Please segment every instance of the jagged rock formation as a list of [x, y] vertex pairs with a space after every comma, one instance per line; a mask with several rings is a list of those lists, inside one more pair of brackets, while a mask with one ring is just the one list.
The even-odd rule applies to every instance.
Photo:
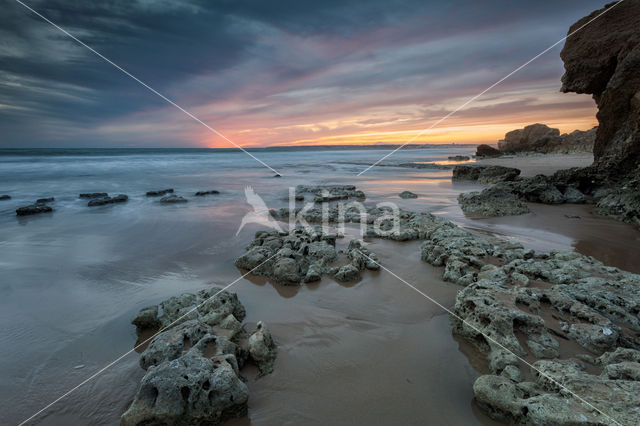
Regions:
[[543, 124], [536, 123], [507, 133], [504, 139], [498, 142], [498, 148], [501, 152], [510, 154], [524, 152], [554, 153], [592, 152], [597, 128], [586, 131], [576, 130], [569, 134], [564, 134], [560, 135], [559, 129], [549, 127]]
[[[594, 162], [591, 166], [560, 171], [549, 177], [537, 176], [531, 180], [521, 180], [508, 184], [512, 191], [521, 196], [536, 187], [554, 187], [560, 190], [566, 202], [594, 202], [602, 214], [613, 215], [624, 221], [640, 225], [640, 72], [640, 26], [637, 21], [640, 14], [640, 1], [625, 1], [610, 4], [575, 23], [570, 29], [566, 43], [561, 53], [566, 72], [562, 78], [562, 91], [592, 94], [598, 108], [597, 118], [599, 122], [593, 148]], [[548, 200], [541, 196], [529, 201], [557, 203], [560, 199], [557, 194]], [[541, 127], [535, 131], [552, 140], [556, 132], [548, 132]], [[574, 133], [566, 137], [584, 138]], [[565, 188], [569, 188], [569, 195], [563, 192]], [[577, 30], [589, 23], [587, 28]]]
[[[598, 107], [597, 117], [599, 122], [594, 148], [595, 163], [592, 171], [602, 179], [617, 179], [635, 172], [640, 161], [640, 72], [640, 26], [637, 21], [640, 14], [640, 2], [634, 0], [610, 4], [579, 20], [568, 30], [570, 34], [560, 55], [564, 63], [565, 73], [562, 78], [562, 91], [588, 94], [592, 95]], [[584, 30], [572, 33], [608, 9], [613, 8], [589, 24]]]
[[131, 405], [121, 418], [121, 426], [160, 425], [212, 425], [219, 424], [231, 418], [244, 416], [247, 412], [248, 389], [239, 371], [248, 359], [257, 364], [261, 374], [267, 374], [272, 371], [276, 355], [276, 348], [271, 335], [264, 324], [259, 322], [247, 345], [242, 321], [247, 313], [235, 294], [214, 287], [194, 294], [186, 293], [169, 299], [159, 304], [142, 309], [132, 321], [136, 328], [139, 341], [144, 341], [145, 333], [161, 330], [148, 344], [140, 358], [140, 366], [147, 371], [142, 380]]

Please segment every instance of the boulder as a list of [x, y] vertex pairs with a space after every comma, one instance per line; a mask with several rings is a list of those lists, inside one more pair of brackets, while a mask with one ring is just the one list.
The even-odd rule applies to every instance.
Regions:
[[45, 198], [41, 198], [37, 200], [36, 199], [36, 204], [45, 204], [50, 202], [54, 202], [55, 200], [55, 198], [53, 197], [47, 197]]
[[400, 199], [401, 198], [406, 199], [411, 199], [418, 198], [418, 195], [410, 191], [404, 191], [399, 194]]
[[10, 200], [11, 198], [11, 196], [7, 195], [0, 195], [0, 201], [5, 200]]
[[485, 144], [480, 144], [476, 149], [475, 157], [498, 157], [502, 155], [501, 151], [489, 145]]
[[277, 355], [277, 349], [270, 332], [265, 324], [258, 321], [256, 329], [249, 338], [248, 343], [249, 354], [251, 358], [258, 367], [261, 375], [269, 374], [273, 371], [274, 365]]
[[504, 153], [531, 152], [539, 152], [548, 153], [554, 151], [562, 142], [559, 130], [538, 123], [527, 126], [522, 129], [514, 130], [506, 134], [504, 140], [498, 141], [498, 149]]

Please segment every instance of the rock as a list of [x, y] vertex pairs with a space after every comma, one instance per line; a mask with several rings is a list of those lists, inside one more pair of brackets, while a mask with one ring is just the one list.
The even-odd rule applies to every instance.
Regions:
[[583, 152], [592, 153], [596, 137], [598, 127], [595, 127], [587, 131], [575, 130], [568, 134], [562, 134], [561, 136], [562, 140], [561, 145], [557, 148], [555, 152], [562, 153], [578, 153]]
[[199, 191], [195, 193], [195, 196], [203, 196], [216, 194], [220, 194], [220, 192], [216, 190], [208, 190], [206, 191]]
[[352, 264], [347, 264], [340, 267], [334, 276], [335, 279], [342, 282], [348, 282], [355, 281], [360, 279], [360, 270]]
[[542, 152], [546, 153], [554, 151], [561, 143], [560, 133], [558, 129], [551, 128], [543, 124], [539, 123], [527, 126], [523, 129], [514, 130], [506, 134], [504, 140], [498, 141], [498, 149], [504, 153], [531, 152]]
[[249, 337], [248, 345], [250, 357], [257, 365], [261, 375], [269, 374], [273, 371], [275, 362], [277, 355], [277, 349], [270, 332], [264, 323], [258, 321], [257, 327], [253, 334]]
[[32, 205], [20, 207], [16, 211], [17, 216], [23, 216], [39, 214], [44, 213], [51, 212], [54, 210], [49, 206], [42, 203], [37, 203]]
[[525, 202], [516, 195], [500, 186], [497, 185], [487, 188], [480, 192], [463, 193], [459, 195], [458, 200], [461, 208], [465, 213], [486, 216], [497, 216], [518, 215], [528, 213], [529, 210]]
[[505, 154], [526, 153], [565, 153], [592, 152], [597, 127], [587, 131], [576, 130], [569, 134], [564, 134], [560, 135], [559, 129], [549, 127], [543, 124], [536, 123], [507, 133], [504, 139], [498, 142], [498, 149]]
[[136, 328], [137, 334], [140, 335], [143, 330], [153, 330], [158, 329], [162, 326], [158, 318], [158, 305], [154, 305], [142, 309], [131, 322]]
[[[594, 145], [594, 164], [591, 170], [598, 176], [597, 180], [616, 179], [634, 173], [640, 161], [640, 98], [638, 94], [640, 87], [640, 77], [637, 71], [640, 66], [640, 28], [637, 24], [637, 17], [640, 13], [640, 4], [636, 1], [611, 3], [583, 18], [571, 26], [570, 33], [589, 22], [589, 31], [578, 31], [568, 38], [560, 55], [564, 63], [565, 73], [562, 78], [562, 91], [592, 94], [598, 108], [597, 117], [599, 124]], [[600, 18], [594, 20], [595, 16], [602, 13], [607, 9], [611, 9]]]
[[272, 176], [275, 178], [279, 178], [282, 176], [280, 174], [276, 174]]
[[399, 194], [400, 199], [401, 198], [406, 199], [411, 199], [418, 198], [418, 195], [412, 192], [408, 191], [404, 191]]
[[108, 193], [81, 193], [80, 195], [79, 193], [79, 198], [90, 199], [99, 198], [103, 198], [108, 197]]
[[195, 346], [182, 357], [151, 367], [143, 378], [131, 406], [121, 417], [121, 425], [126, 426], [132, 425], [139, 426], [152, 424], [177, 425], [215, 425], [232, 418], [245, 416], [247, 412], [248, 388], [237, 374], [233, 356], [206, 358], [202, 346]]
[[88, 202], [88, 207], [96, 206], [100, 206], [109, 204], [120, 203], [128, 201], [128, 195], [120, 194], [114, 197], [104, 197], [92, 199]]
[[160, 190], [148, 191], [146, 194], [146, 196], [156, 197], [157, 196], [162, 196], [171, 193], [175, 192], [174, 191], [173, 189], [163, 189], [165, 190]]
[[11, 196], [7, 195], [1, 195], [0, 197], [0, 201], [3, 200], [10, 200], [11, 198]]
[[36, 199], [36, 204], [44, 204], [50, 202], [54, 202], [55, 200], [55, 198], [53, 197], [48, 197], [46, 198], [41, 198], [37, 200]]
[[308, 269], [303, 282], [307, 283], [316, 282], [321, 280], [322, 272], [322, 267], [316, 264], [311, 264]]
[[454, 167], [452, 177], [453, 180], [464, 180], [477, 181], [480, 175], [482, 168], [481, 166], [458, 165]]
[[275, 281], [284, 285], [299, 285], [302, 278], [302, 275], [298, 263], [293, 258], [281, 257], [274, 262], [273, 267], [272, 275]]
[[188, 200], [180, 196], [173, 194], [172, 195], [168, 195], [161, 198], [160, 202], [165, 204], [182, 203], [188, 202]]
[[308, 186], [298, 185], [296, 188], [296, 195], [304, 195], [304, 193], [311, 193], [316, 196], [314, 200], [316, 203], [320, 203], [351, 199], [353, 198], [362, 200], [366, 198], [365, 194], [352, 185], [338, 185], [316, 186]]
[[472, 180], [482, 184], [486, 184], [516, 180], [521, 172], [519, 169], [501, 166], [482, 166], [458, 165], [454, 167], [452, 178], [454, 180]]
[[495, 148], [485, 144], [482, 144], [477, 147], [476, 152], [476, 157], [498, 157], [502, 155], [501, 151]]
[[236, 295], [216, 288], [211, 288], [194, 294], [187, 293], [167, 299], [159, 305], [143, 308], [133, 320], [139, 341], [146, 331], [160, 329], [140, 356], [140, 366], [147, 370], [142, 380], [131, 405], [121, 418], [121, 425], [169, 424], [174, 425], [210, 425], [219, 424], [232, 418], [245, 416], [247, 412], [248, 390], [239, 372], [249, 355], [258, 363], [261, 375], [271, 373], [276, 352], [275, 344], [267, 329], [259, 321], [258, 329], [249, 339], [248, 350], [235, 343], [243, 334], [242, 321], [246, 314]]
[[470, 157], [468, 156], [457, 155], [455, 156], [449, 156], [448, 159], [450, 161], [466, 161], [470, 160]]
[[568, 186], [564, 191], [563, 196], [565, 202], [575, 204], [581, 204], [585, 203], [587, 199], [585, 195], [580, 191], [576, 188], [572, 186]]

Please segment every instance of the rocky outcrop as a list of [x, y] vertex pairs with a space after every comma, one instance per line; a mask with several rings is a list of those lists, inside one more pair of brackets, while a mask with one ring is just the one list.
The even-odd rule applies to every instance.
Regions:
[[7, 195], [0, 195], [0, 201], [3, 200], [10, 200], [11, 198], [11, 196]]
[[505, 154], [526, 153], [563, 153], [592, 152], [597, 128], [586, 131], [576, 130], [569, 134], [560, 134], [559, 129], [549, 127], [543, 124], [538, 123], [506, 133], [504, 140], [498, 141], [498, 149]]
[[470, 157], [469, 156], [457, 155], [455, 156], [449, 156], [448, 159], [450, 161], [458, 161], [460, 162], [465, 161], [469, 161], [470, 159]]
[[[564, 63], [565, 73], [562, 78], [562, 91], [589, 94], [593, 96], [598, 108], [597, 118], [599, 123], [593, 151], [595, 161], [591, 173], [595, 175], [599, 181], [620, 179], [634, 172], [640, 162], [640, 93], [640, 27], [637, 20], [640, 15], [640, 3], [636, 1], [625, 1], [610, 4], [594, 12], [575, 23], [569, 30], [570, 34], [560, 55]], [[574, 32], [588, 23], [588, 30]], [[597, 20], [593, 18], [602, 14]]]
[[184, 425], [213, 425], [222, 423], [231, 418], [244, 416], [247, 412], [248, 389], [239, 371], [248, 359], [257, 364], [262, 375], [272, 371], [277, 352], [273, 339], [264, 324], [259, 322], [258, 327], [249, 340], [248, 349], [243, 346], [245, 310], [236, 295], [213, 287], [195, 294], [187, 293], [169, 299], [156, 306], [144, 308], [133, 320], [141, 347], [146, 332], [156, 332], [141, 355], [140, 364], [146, 371], [131, 405], [121, 418], [122, 426], [157, 424]]
[[452, 180], [470, 180], [482, 184], [487, 184], [508, 181], [512, 181], [518, 178], [521, 172], [519, 169], [501, 166], [488, 166], [466, 165], [457, 165], [453, 170]]
[[80, 195], [79, 193], [79, 198], [84, 199], [88, 199], [103, 198], [108, 197], [108, 193], [81, 193]]
[[[322, 275], [329, 275], [342, 282], [353, 281], [360, 279], [360, 273], [366, 269], [378, 270], [377, 256], [355, 240], [350, 242], [348, 249], [340, 253], [336, 250], [335, 245], [338, 234], [324, 233], [320, 227], [309, 229], [300, 226], [290, 232], [262, 231], [257, 232], [254, 240], [247, 248], [247, 252], [238, 258], [235, 263], [237, 267], [249, 271], [253, 274], [265, 276], [282, 285], [300, 285], [302, 281], [306, 283], [320, 280]], [[344, 259], [345, 256], [349, 263], [341, 267], [331, 265]], [[363, 259], [366, 254], [367, 258]]]
[[489, 145], [484, 144], [480, 144], [476, 149], [475, 157], [498, 157], [502, 155], [501, 151]]
[[535, 124], [524, 127], [524, 129], [513, 130], [505, 135], [505, 139], [498, 142], [498, 148], [501, 152], [512, 153], [525, 151], [540, 152], [549, 152], [554, 150], [561, 142], [560, 133], [558, 129], [554, 129], [542, 124]]

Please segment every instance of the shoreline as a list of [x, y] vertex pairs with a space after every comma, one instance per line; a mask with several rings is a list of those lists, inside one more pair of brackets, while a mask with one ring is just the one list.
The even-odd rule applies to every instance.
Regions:
[[[223, 285], [236, 279], [238, 273], [233, 262], [258, 226], [247, 228], [234, 240], [235, 220], [246, 212], [239, 192], [231, 205], [232, 189], [225, 189], [220, 199], [167, 208], [138, 202], [122, 209], [118, 207], [86, 212], [82, 209], [56, 212], [53, 216], [31, 219], [10, 232], [13, 237], [4, 246], [16, 245], [21, 235], [37, 235], [29, 249], [32, 253], [41, 241], [56, 241], [63, 254], [76, 245], [74, 238], [83, 234], [86, 242], [101, 241], [104, 253], [87, 254], [79, 258], [83, 263], [72, 271], [92, 285], [71, 281], [92, 296], [86, 300], [77, 298], [46, 308], [38, 318], [58, 317], [56, 306], [73, 312], [79, 302], [88, 306], [73, 314], [74, 321], [93, 320], [85, 331], [63, 323], [62, 327], [71, 329], [68, 336], [80, 335], [72, 345], [55, 343], [52, 358], [37, 370], [70, 372], [62, 382], [70, 387], [94, 368], [98, 368], [132, 347], [135, 335], [129, 321], [140, 308], [186, 291], [195, 291], [213, 284]], [[285, 382], [264, 378], [250, 383], [249, 417], [244, 419], [256, 424], [278, 421], [278, 410], [290, 409], [278, 400], [278, 393], [289, 386], [291, 394], [307, 397], [308, 388], [299, 388], [310, 373], [306, 368], [314, 364], [335, 383], [340, 383], [346, 371], [353, 370], [351, 380], [362, 381], [365, 388], [381, 378], [372, 371], [358, 368], [358, 360], [374, 353], [384, 357], [390, 346], [383, 340], [395, 335], [401, 345], [417, 356], [405, 359], [410, 381], [417, 371], [429, 372], [418, 355], [433, 352], [433, 346], [416, 342], [422, 334], [425, 341], [442, 343], [446, 351], [432, 359], [434, 365], [454, 355], [461, 363], [448, 376], [459, 374], [450, 393], [464, 395], [451, 410], [471, 423], [492, 424], [471, 401], [472, 382], [483, 356], [453, 336], [446, 321], [431, 323], [436, 314], [424, 320], [425, 301], [416, 302], [410, 290], [400, 290], [399, 283], [371, 274], [355, 285], [342, 286], [328, 279], [307, 288], [282, 287], [260, 279], [243, 280], [234, 290], [248, 309], [247, 325], [252, 328], [258, 319], [267, 321], [282, 349], [294, 354], [276, 364], [275, 374], [291, 365], [292, 372]], [[464, 217], [455, 201], [457, 193], [479, 187], [474, 184], [452, 184], [449, 171], [438, 171], [384, 168], [358, 182], [373, 203], [386, 200], [397, 202], [403, 208], [431, 211], [465, 226], [481, 225], [481, 229], [500, 232], [499, 220], [492, 229], [487, 222]], [[99, 415], [116, 420], [128, 404], [115, 389], [130, 389], [131, 398], [143, 373], [133, 358], [106, 376], [101, 383], [82, 392], [47, 415], [47, 419], [92, 418], [93, 407], [90, 401], [97, 395], [107, 404]], [[421, 261], [417, 247], [390, 241], [379, 241], [374, 249], [392, 270], [419, 268], [409, 277], [429, 285], [444, 286], [451, 307], [458, 289], [434, 275], [435, 268]], [[426, 378], [400, 386], [394, 362], [385, 364], [386, 379], [405, 390], [394, 393], [398, 400], [433, 398], [429, 393], [433, 386]], [[29, 394], [35, 400], [42, 400], [41, 391], [54, 395], [59, 385], [49, 381], [56, 377], [38, 373], [30, 378]], [[284, 178], [270, 191], [269, 206], [283, 195], [291, 182]], [[348, 343], [362, 334], [371, 335], [360, 354]], [[571, 230], [575, 234], [559, 240], [558, 244], [570, 249], [584, 228]], [[528, 222], [519, 239], [542, 241]], [[408, 319], [392, 312], [408, 305], [421, 320]], [[114, 222], [94, 237], [96, 220], [103, 222], [112, 217]], [[620, 227], [621, 234], [628, 225], [604, 217], [601, 225]], [[154, 263], [143, 260], [153, 254], [154, 244], [165, 248]], [[416, 191], [420, 198], [405, 200], [397, 197], [402, 190]], [[55, 255], [37, 252], [41, 269], [48, 270], [47, 257]], [[61, 294], [81, 294], [72, 285], [55, 288]], [[325, 411], [341, 403], [330, 396], [328, 386], [324, 392], [329, 399]], [[428, 419], [441, 402], [425, 408], [421, 415]], [[291, 324], [291, 315], [296, 312], [310, 321]], [[118, 304], [117, 313], [100, 311], [103, 305]], [[348, 177], [325, 177], [326, 182], [347, 182]], [[613, 246], [613, 258], [624, 257], [624, 250]], [[31, 325], [32, 319], [21, 317], [30, 330], [44, 325]], [[554, 235], [568, 231], [559, 223], [557, 230], [549, 230]], [[299, 404], [312, 410], [313, 404], [303, 398]], [[398, 334], [409, 322], [414, 324], [406, 334]], [[290, 411], [289, 415], [310, 421], [299, 412]], [[50, 288], [40, 295], [54, 301]], [[180, 187], [171, 181], [156, 187]], [[138, 232], [148, 236], [135, 243]], [[418, 383], [426, 394], [415, 394]], [[105, 282], [100, 276], [115, 269], [123, 272], [109, 272]], [[94, 267], [92, 261], [111, 259]], [[376, 412], [371, 414], [371, 421], [384, 414]], [[542, 211], [538, 216], [542, 222], [548, 213]], [[27, 297], [29, 288], [17, 289]], [[118, 342], [112, 349], [103, 342]], [[162, 234], [153, 234], [154, 229], [167, 230]], [[480, 360], [468, 361], [467, 353]], [[309, 343], [302, 346], [295, 345], [296, 340]], [[120, 240], [129, 233], [132, 241]], [[341, 397], [347, 403], [352, 393]], [[106, 291], [111, 285], [118, 293]], [[346, 405], [341, 415], [349, 415]], [[99, 287], [105, 290], [92, 295]], [[77, 371], [74, 366], [86, 365]], [[353, 351], [354, 357], [344, 357]]]

